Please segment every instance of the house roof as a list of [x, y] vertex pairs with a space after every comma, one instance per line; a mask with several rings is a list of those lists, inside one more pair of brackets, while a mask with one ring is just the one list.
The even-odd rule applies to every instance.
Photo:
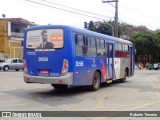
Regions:
[[31, 22], [25, 19], [21, 18], [0, 18], [0, 20], [7, 20], [8, 21], [20, 23], [30, 25], [37, 25], [33, 22]]

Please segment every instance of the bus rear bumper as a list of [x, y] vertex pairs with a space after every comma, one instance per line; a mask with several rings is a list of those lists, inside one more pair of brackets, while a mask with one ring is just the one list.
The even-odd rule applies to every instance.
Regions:
[[35, 83], [50, 84], [58, 84], [69, 85], [73, 85], [73, 73], [68, 73], [67, 75], [58, 77], [50, 77], [36, 76], [32, 76], [24, 73], [24, 81], [27, 83]]

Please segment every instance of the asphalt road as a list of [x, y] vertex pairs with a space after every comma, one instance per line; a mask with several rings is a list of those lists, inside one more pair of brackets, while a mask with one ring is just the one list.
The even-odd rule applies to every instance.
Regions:
[[[160, 71], [148, 70], [136, 70], [134, 77], [128, 78], [126, 83], [119, 83], [103, 84], [99, 90], [95, 92], [90, 91], [85, 87], [76, 87], [70, 88], [64, 91], [58, 91], [54, 90], [54, 88], [47, 84], [26, 84], [23, 80], [23, 75], [22, 71], [18, 72], [12, 71], [5, 72], [1, 71], [0, 74], [0, 111], [160, 111]], [[157, 120], [160, 118], [137, 118], [133, 117], [129, 118], [123, 118], [99, 117], [93, 118], [95, 117], [90, 117], [82, 118], [78, 117], [77, 120], [85, 119], [88, 120], [122, 120], [142, 120], [140, 119], [149, 120]], [[76, 118], [53, 118], [59, 120], [64, 119], [73, 120]], [[37, 120], [40, 118], [31, 118]], [[51, 117], [47, 119], [52, 119]]]

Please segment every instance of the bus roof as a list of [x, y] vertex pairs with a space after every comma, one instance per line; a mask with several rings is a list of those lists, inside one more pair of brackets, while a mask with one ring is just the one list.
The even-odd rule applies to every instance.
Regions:
[[122, 38], [118, 38], [111, 36], [95, 32], [84, 29], [77, 28], [72, 26], [64, 25], [40, 25], [38, 26], [34, 26], [26, 29], [25, 31], [36, 30], [40, 29], [44, 29], [59, 28], [66, 28], [71, 30], [72, 31], [82, 33], [91, 35], [102, 38], [105, 38], [109, 40], [119, 42], [128, 44], [133, 45], [133, 43], [127, 40], [121, 39]]

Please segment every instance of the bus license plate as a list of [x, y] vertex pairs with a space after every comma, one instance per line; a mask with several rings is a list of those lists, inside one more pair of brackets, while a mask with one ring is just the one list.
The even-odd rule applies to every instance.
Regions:
[[48, 74], [48, 70], [40, 70], [40, 73], [43, 74]]

